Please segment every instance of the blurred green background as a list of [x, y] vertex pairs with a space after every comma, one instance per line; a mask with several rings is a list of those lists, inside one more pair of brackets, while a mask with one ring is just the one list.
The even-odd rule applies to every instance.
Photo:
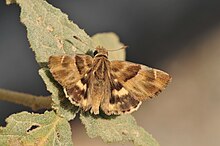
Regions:
[[[112, 31], [118, 34], [122, 42], [130, 47], [127, 50], [127, 60], [138, 63], [146, 64], [151, 67], [158, 68], [171, 74], [173, 81], [165, 91], [151, 101], [143, 103], [139, 110], [133, 114], [136, 118], [138, 123], [154, 136], [162, 146], [220, 146], [220, 120], [219, 116], [220, 108], [220, 33], [220, 1], [216, 0], [204, 1], [206, 0], [153, 0], [149, 1], [143, 0], [114, 0], [110, 1], [104, 0], [95, 0], [91, 1], [81, 0], [70, 1], [66, 0], [47, 1], [68, 14], [70, 19], [76, 23], [90, 35], [102, 32], [107, 32]], [[34, 55], [29, 46], [26, 35], [25, 27], [19, 21], [19, 14], [20, 10], [17, 5], [6, 6], [4, 1], [0, 1], [0, 88], [39, 95], [49, 95], [42, 80], [38, 74], [39, 67], [34, 58]], [[99, 138], [93, 139], [89, 139], [85, 133], [85, 128], [81, 125], [79, 120], [72, 121], [73, 138], [75, 145], [86, 146], [92, 145], [101, 146], [107, 145], [102, 142]], [[25, 110], [32, 111], [24, 107], [6, 102], [0, 101], [0, 121], [1, 125], [5, 125], [4, 119], [11, 114]], [[122, 144], [110, 144], [110, 146], [118, 146]]]

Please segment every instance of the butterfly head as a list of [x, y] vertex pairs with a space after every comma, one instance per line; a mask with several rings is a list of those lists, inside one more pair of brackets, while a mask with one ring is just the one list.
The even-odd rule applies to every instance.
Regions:
[[108, 58], [108, 52], [105, 48], [101, 47], [97, 47], [94, 52], [94, 54], [93, 52], [94, 57], [104, 57]]

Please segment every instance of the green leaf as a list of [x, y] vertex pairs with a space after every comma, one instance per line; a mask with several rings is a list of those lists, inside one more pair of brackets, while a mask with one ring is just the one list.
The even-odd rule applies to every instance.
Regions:
[[91, 138], [100, 137], [102, 138], [104, 142], [110, 143], [115, 142], [120, 142], [131, 141], [133, 142], [135, 146], [159, 146], [159, 145], [153, 137], [142, 128], [138, 126], [137, 125], [135, 119], [130, 115], [125, 115], [113, 117], [111, 117], [105, 118], [107, 117], [94, 116], [90, 114], [86, 113], [87, 114], [82, 114], [81, 113], [80, 118], [82, 122], [85, 126], [87, 131], [87, 133]]
[[47, 87], [47, 90], [51, 92], [52, 94], [52, 98], [53, 104], [52, 102], [52, 107], [56, 112], [59, 115], [67, 119], [68, 121], [74, 118], [75, 118], [76, 113], [79, 111], [78, 107], [77, 107], [70, 103], [68, 99], [65, 96], [62, 90], [62, 88], [58, 83], [54, 81], [51, 74], [49, 70], [45, 68], [43, 68], [39, 70], [39, 73], [42, 78], [44, 81]]
[[49, 4], [44, 0], [6, 0], [6, 4], [17, 3], [21, 7], [21, 11], [20, 18], [21, 22], [26, 26], [27, 30], [27, 34], [31, 47], [35, 53], [37, 62], [40, 63], [44, 62], [48, 62], [48, 58], [52, 55], [81, 53], [95, 48], [95, 45], [90, 37], [86, 34], [84, 30], [81, 29], [75, 24], [72, 21], [68, 20], [68, 16], [62, 12], [58, 9]]
[[3, 146], [10, 145], [23, 146], [23, 145], [27, 146], [32, 146], [36, 145], [41, 146], [46, 145], [51, 146], [64, 145], [68, 146], [72, 146], [71, 131], [69, 124], [65, 119], [58, 116], [52, 111], [50, 112], [47, 111], [43, 114], [32, 114], [27, 112], [23, 112], [16, 114], [11, 115], [11, 116], [6, 119], [7, 125], [6, 127], [0, 127], [0, 145]]

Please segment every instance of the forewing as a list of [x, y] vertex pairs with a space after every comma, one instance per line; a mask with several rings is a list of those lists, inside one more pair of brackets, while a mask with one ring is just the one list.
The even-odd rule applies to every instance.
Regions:
[[48, 65], [53, 76], [55, 80], [59, 82], [59, 84], [63, 86], [65, 92], [71, 102], [76, 105], [81, 106], [85, 108], [89, 105], [88, 101], [84, 101], [84, 97], [85, 99], [87, 95], [87, 83], [89, 78], [88, 74], [91, 69], [92, 65], [92, 57], [88, 55], [80, 55], [72, 56], [65, 55], [61, 56], [51, 56], [49, 59], [49, 63]]
[[122, 84], [123, 87], [127, 90], [129, 94], [131, 94], [133, 98], [139, 101], [142, 101], [153, 97], [162, 91], [167, 85], [171, 79], [171, 77], [166, 73], [160, 70], [156, 69], [150, 68], [146, 66], [125, 61], [112, 61], [111, 64], [111, 74], [114, 79], [118, 80], [118, 82]]
[[50, 71], [55, 79], [57, 81], [65, 88], [67, 88], [73, 85], [79, 80], [90, 70], [92, 63], [92, 57], [91, 57], [87, 55], [79, 55], [73, 56], [64, 55], [60, 56], [50, 56], [48, 65], [50, 69]]

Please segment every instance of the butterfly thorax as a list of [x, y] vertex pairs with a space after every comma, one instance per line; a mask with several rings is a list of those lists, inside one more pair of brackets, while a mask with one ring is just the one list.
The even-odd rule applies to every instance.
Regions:
[[107, 78], [110, 66], [110, 61], [108, 59], [108, 53], [106, 49], [99, 47], [97, 48], [96, 49], [94, 53], [95, 56], [93, 62], [92, 72], [95, 78], [96, 79], [101, 82], [101, 81], [105, 81]]
[[100, 81], [105, 81], [107, 78], [109, 72], [110, 64], [109, 60], [106, 57], [102, 56], [98, 57], [100, 56], [98, 56], [94, 58], [93, 62], [92, 73], [93, 73], [95, 78]]

